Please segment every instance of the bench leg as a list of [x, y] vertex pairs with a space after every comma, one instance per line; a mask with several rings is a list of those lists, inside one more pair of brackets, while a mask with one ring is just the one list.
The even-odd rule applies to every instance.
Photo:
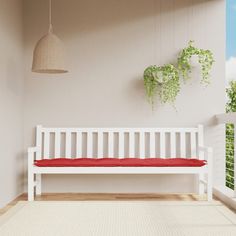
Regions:
[[208, 164], [207, 181], [207, 199], [208, 201], [212, 201], [213, 197], [213, 151], [212, 149], [208, 149], [208, 158], [207, 156]]
[[212, 201], [213, 197], [213, 191], [212, 176], [212, 172], [210, 171], [207, 175], [207, 199], [208, 201]]
[[41, 195], [41, 183], [42, 181], [41, 174], [36, 174], [36, 195]]
[[28, 172], [28, 201], [34, 201], [34, 175], [29, 169]]
[[200, 173], [202, 174], [197, 174], [196, 179], [197, 177], [196, 183], [197, 181], [197, 194], [199, 195], [203, 195], [205, 191], [205, 187], [203, 182], [201, 181], [204, 181], [204, 174]]

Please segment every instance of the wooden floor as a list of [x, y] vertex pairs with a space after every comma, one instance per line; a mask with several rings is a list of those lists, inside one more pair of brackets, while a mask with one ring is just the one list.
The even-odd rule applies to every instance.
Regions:
[[[41, 196], [37, 196], [35, 200], [38, 201], [91, 201], [95, 200], [118, 201], [142, 200], [153, 201], [204, 201], [206, 200], [206, 196], [200, 196], [192, 194], [118, 194], [96, 193], [50, 193], [46, 194], [46, 193]], [[21, 201], [27, 201], [27, 194], [23, 194], [17, 198], [2, 209], [0, 209], [0, 215], [4, 214], [7, 211], [18, 202]]]

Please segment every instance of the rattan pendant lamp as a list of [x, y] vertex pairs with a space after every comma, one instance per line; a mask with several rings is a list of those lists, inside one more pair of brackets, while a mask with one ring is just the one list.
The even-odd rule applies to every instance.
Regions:
[[62, 41], [53, 33], [52, 20], [52, 4], [51, 0], [49, 0], [49, 28], [48, 33], [39, 40], [36, 45], [34, 51], [33, 56], [32, 71], [38, 73], [48, 73], [52, 74], [63, 73], [69, 72], [65, 69], [65, 60], [64, 49]]

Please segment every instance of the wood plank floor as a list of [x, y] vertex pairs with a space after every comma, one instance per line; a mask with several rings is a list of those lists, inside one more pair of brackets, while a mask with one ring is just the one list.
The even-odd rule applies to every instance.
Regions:
[[[37, 196], [35, 200], [38, 201], [91, 201], [95, 200], [118, 201], [144, 200], [151, 201], [204, 201], [206, 200], [206, 196], [202, 196], [191, 194], [122, 194], [116, 193], [118, 194], [102, 193], [45, 193], [40, 196]], [[2, 209], [0, 209], [0, 215], [4, 214], [7, 211], [17, 203], [17, 202], [22, 201], [27, 201], [27, 194], [22, 194], [13, 201], [7, 205], [7, 206]]]

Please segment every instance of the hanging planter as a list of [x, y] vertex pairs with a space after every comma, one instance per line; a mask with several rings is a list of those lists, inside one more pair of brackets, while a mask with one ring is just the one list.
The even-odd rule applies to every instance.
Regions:
[[161, 103], [169, 103], [174, 104], [176, 98], [180, 91], [180, 77], [182, 76], [185, 82], [186, 81], [192, 78], [190, 76], [192, 69], [191, 59], [197, 58], [197, 63], [201, 64], [200, 65], [202, 78], [200, 83], [207, 85], [210, 83], [210, 71], [212, 68], [214, 62], [213, 53], [209, 50], [199, 49], [193, 46], [193, 41], [190, 41], [187, 47], [182, 50], [177, 60], [177, 68], [172, 64], [167, 64], [163, 66], [158, 67], [154, 65], [149, 67], [145, 69], [144, 74], [144, 84], [148, 101], [152, 104], [152, 108], [153, 108], [156, 97], [159, 96]]
[[161, 102], [164, 103], [174, 103], [178, 94], [180, 90], [180, 86], [179, 75], [178, 71], [175, 66], [171, 64], [168, 64], [160, 67], [154, 66], [149, 66], [144, 72], [144, 84], [148, 101], [152, 104], [153, 107], [155, 100], [156, 96], [159, 96]]
[[178, 68], [184, 80], [186, 81], [190, 79], [190, 74], [192, 71], [191, 57], [197, 56], [201, 69], [201, 74], [202, 76], [201, 83], [207, 85], [210, 83], [210, 71], [214, 62], [213, 55], [213, 53], [209, 50], [200, 49], [193, 46], [194, 41], [190, 41], [188, 45], [188, 47], [184, 48], [179, 55], [178, 60]]

